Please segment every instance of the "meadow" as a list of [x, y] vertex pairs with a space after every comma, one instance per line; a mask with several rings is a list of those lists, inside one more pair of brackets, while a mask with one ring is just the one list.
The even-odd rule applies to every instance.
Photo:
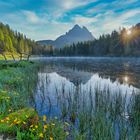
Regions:
[[59, 121], [55, 120], [54, 120], [47, 122], [47, 118], [45, 115], [41, 116], [38, 116], [38, 113], [34, 110], [36, 109], [31, 108], [30, 101], [34, 92], [37, 80], [37, 76], [38, 64], [31, 62], [22, 61], [20, 62], [7, 62], [9, 63], [1, 62], [0, 65], [0, 131], [1, 137], [6, 138], [15, 138], [19, 140], [26, 140], [33, 139], [31, 140], [40, 139], [51, 139], [49, 140], [58, 139], [64, 139], [66, 136], [66, 132], [64, 132], [63, 126]]

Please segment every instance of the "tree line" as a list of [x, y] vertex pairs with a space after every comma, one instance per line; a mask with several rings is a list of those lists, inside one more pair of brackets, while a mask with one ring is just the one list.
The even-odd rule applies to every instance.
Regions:
[[37, 44], [34, 40], [29, 39], [24, 35], [16, 31], [15, 33], [14, 31], [10, 29], [9, 25], [5, 25], [2, 23], [0, 23], [0, 51], [1, 55], [3, 53], [9, 52], [8, 53], [14, 54], [16, 53], [20, 55], [21, 58], [22, 56], [22, 54], [32, 54], [33, 52], [33, 47], [38, 45]]
[[65, 46], [61, 48], [55, 48], [52, 46], [42, 46], [38, 44], [34, 41], [28, 38], [24, 35], [16, 31], [16, 32], [10, 29], [9, 25], [5, 25], [2, 23], [0, 23], [0, 53], [3, 52], [10, 52], [11, 54], [18, 53], [22, 58], [22, 54], [33, 54], [37, 55], [54, 56], [140, 56], [140, 24], [138, 24], [134, 26], [129, 30], [125, 29], [126, 28], [121, 29], [118, 31], [114, 30], [111, 34], [104, 34], [99, 37], [99, 38], [92, 41], [82, 42], [76, 43], [78, 44], [73, 44], [69, 46]]
[[84, 42], [80, 42], [76, 44], [71, 44], [73, 45], [63, 47], [58, 49], [53, 47], [54, 46], [44, 46], [40, 47], [40, 53], [44, 55], [57, 56], [140, 56], [140, 24], [136, 24], [138, 25], [134, 26], [130, 29], [129, 30], [124, 28], [119, 30], [119, 31], [114, 30], [111, 34], [101, 35], [99, 38], [92, 41]]

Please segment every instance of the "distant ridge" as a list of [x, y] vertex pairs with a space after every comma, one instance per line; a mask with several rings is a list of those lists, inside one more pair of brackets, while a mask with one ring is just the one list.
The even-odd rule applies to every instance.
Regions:
[[67, 32], [66, 33], [66, 34], [59, 36], [57, 39], [53, 41], [54, 40], [41, 40], [36, 42], [42, 45], [51, 45], [57, 48], [61, 48], [67, 45], [70, 45], [74, 43], [82, 42], [87, 41], [91, 41], [95, 39], [95, 38], [92, 34], [85, 26], [81, 27], [80, 26], [76, 24], [72, 29]]

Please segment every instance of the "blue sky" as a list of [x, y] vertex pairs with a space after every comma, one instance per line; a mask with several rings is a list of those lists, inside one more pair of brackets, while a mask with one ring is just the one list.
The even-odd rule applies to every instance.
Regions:
[[119, 27], [124, 27], [128, 28], [135, 24], [140, 22], [140, 0], [0, 0], [0, 21], [10, 25], [12, 29], [19, 31], [23, 33], [29, 37], [35, 40], [46, 39], [54, 39], [60, 35], [64, 33], [71, 28], [76, 24], [78, 24], [82, 26], [86, 26], [92, 33], [95, 37], [99, 37], [99, 35], [109, 33], [115, 29], [119, 30]]

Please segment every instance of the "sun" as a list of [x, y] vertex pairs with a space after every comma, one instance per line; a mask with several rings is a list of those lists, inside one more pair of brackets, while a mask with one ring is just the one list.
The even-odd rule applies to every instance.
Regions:
[[129, 28], [126, 33], [128, 34], [126, 35], [131, 35], [132, 33], [132, 32]]

